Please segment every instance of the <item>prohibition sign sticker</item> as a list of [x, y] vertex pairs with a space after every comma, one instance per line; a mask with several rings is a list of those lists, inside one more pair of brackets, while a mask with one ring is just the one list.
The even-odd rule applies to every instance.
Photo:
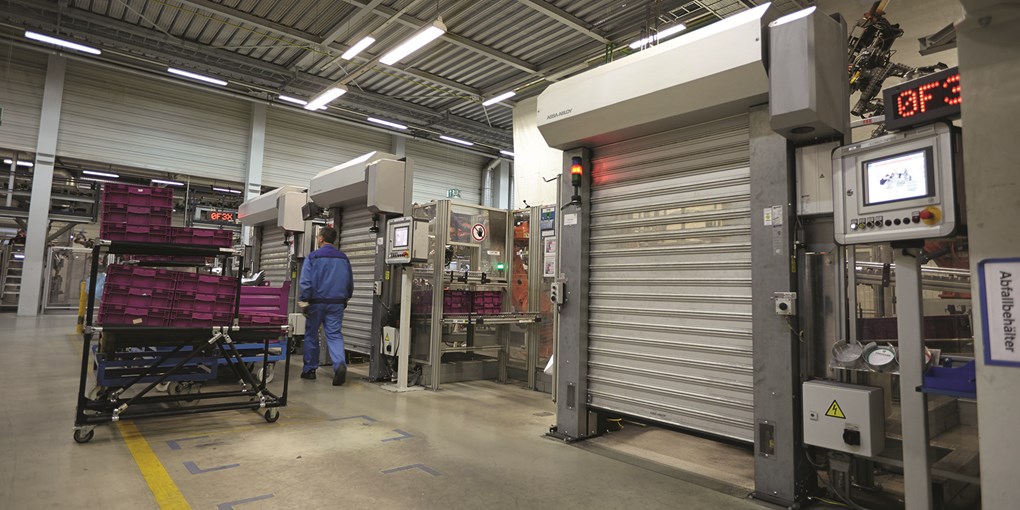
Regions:
[[475, 241], [483, 241], [486, 237], [486, 231], [485, 227], [480, 223], [476, 223], [472, 228], [472, 236]]

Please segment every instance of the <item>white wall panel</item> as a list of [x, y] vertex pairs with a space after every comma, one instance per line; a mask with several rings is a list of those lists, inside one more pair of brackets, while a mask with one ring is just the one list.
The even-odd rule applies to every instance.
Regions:
[[352, 126], [305, 114], [286, 107], [269, 109], [267, 121], [262, 185], [275, 187], [285, 185], [307, 187], [310, 179], [321, 171], [343, 163], [369, 152], [390, 150], [390, 136], [382, 132]]
[[8, 45], [0, 44], [0, 105], [3, 109], [2, 125], [0, 123], [0, 148], [34, 152], [36, 148], [47, 62], [45, 54], [15, 49]]
[[196, 89], [77, 62], [68, 62], [61, 122], [58, 138], [57, 155], [204, 177], [244, 182], [250, 117], [250, 107], [248, 102]]
[[406, 156], [414, 161], [414, 187], [413, 198], [416, 203], [424, 203], [434, 200], [447, 198], [448, 189], [458, 189], [462, 192], [459, 201], [474, 204], [481, 204], [481, 191], [483, 180], [483, 170], [491, 160], [483, 156], [440, 145], [409, 140], [406, 147]]

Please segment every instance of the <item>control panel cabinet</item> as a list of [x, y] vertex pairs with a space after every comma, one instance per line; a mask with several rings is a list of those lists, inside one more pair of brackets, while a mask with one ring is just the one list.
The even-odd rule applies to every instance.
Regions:
[[410, 217], [390, 219], [387, 223], [386, 250], [386, 264], [407, 264], [428, 261], [428, 233], [429, 225], [428, 221], [415, 219]]
[[832, 156], [835, 239], [840, 245], [940, 238], [952, 235], [963, 222], [961, 202], [964, 195], [957, 178], [961, 158], [959, 130], [947, 124], [934, 124], [838, 148]]

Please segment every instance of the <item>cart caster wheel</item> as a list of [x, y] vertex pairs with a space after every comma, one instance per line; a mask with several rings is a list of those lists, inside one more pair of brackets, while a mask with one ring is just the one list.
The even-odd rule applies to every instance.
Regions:
[[76, 443], [82, 444], [90, 442], [94, 436], [94, 429], [90, 429], [86, 431], [80, 429], [76, 429], [73, 436]]
[[272, 382], [274, 378], [275, 374], [275, 363], [269, 363], [268, 365], [259, 368], [255, 378], [256, 382], [261, 382], [263, 375], [263, 371], [265, 371], [265, 383], [268, 384]]
[[175, 402], [180, 407], [192, 407], [198, 404], [200, 397], [196, 394], [200, 393], [200, 384], [192, 382], [173, 382], [168, 387], [168, 394], [176, 396], [195, 395], [193, 398], [186, 398]]
[[274, 408], [271, 408], [265, 411], [264, 416], [265, 420], [269, 423], [275, 423], [280, 417], [280, 413], [278, 409]]

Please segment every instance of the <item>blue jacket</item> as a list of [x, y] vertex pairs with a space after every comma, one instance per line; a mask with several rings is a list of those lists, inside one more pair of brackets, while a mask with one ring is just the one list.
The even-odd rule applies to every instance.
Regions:
[[351, 265], [348, 256], [332, 245], [327, 244], [308, 255], [304, 262], [299, 281], [299, 300], [311, 303], [345, 303], [352, 296], [354, 288], [353, 275]]

